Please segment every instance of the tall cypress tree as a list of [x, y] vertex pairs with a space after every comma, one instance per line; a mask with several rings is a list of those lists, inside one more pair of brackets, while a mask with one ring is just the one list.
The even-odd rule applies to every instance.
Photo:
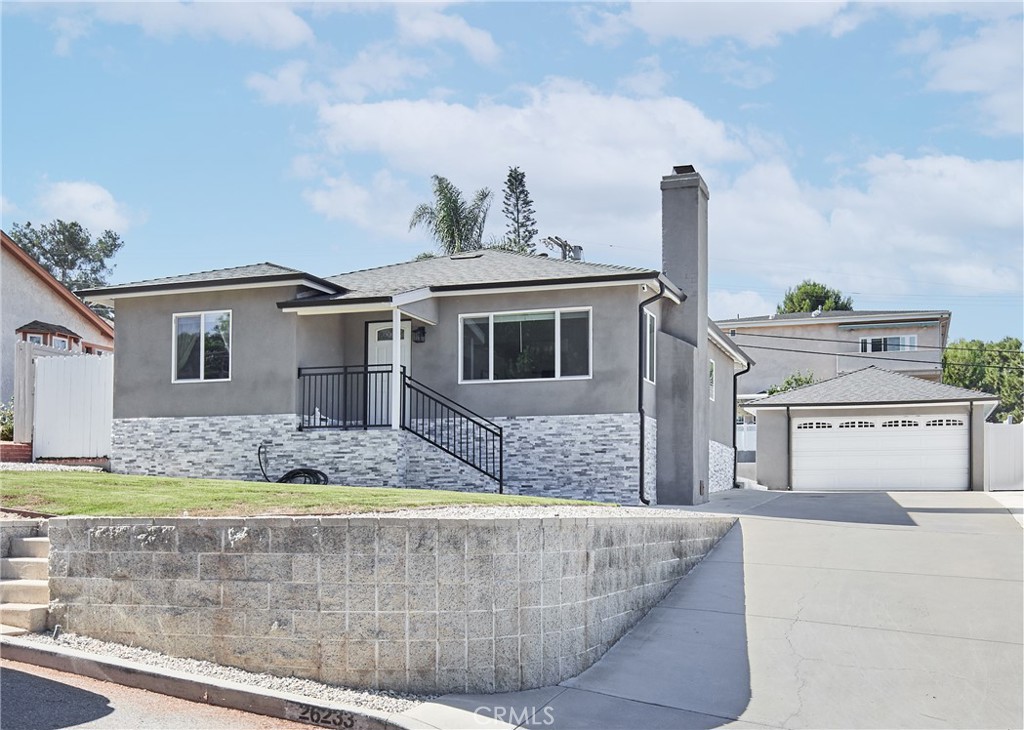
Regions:
[[525, 185], [525, 174], [517, 167], [510, 167], [506, 180], [503, 195], [503, 212], [507, 219], [505, 248], [522, 253], [534, 253], [536, 249], [533, 240], [538, 232], [534, 215], [533, 202]]

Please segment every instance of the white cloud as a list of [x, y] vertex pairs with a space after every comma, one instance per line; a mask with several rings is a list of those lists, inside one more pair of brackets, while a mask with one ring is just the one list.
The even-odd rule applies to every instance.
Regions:
[[395, 17], [399, 39], [406, 43], [418, 45], [427, 45], [439, 41], [449, 41], [462, 46], [468, 54], [478, 62], [487, 64], [495, 62], [500, 55], [500, 49], [489, 32], [472, 26], [462, 17], [446, 14], [438, 7], [433, 5], [413, 3], [403, 3], [395, 6]]
[[422, 60], [400, 54], [385, 44], [376, 44], [361, 50], [349, 64], [335, 71], [330, 74], [331, 86], [340, 98], [355, 101], [363, 101], [368, 95], [394, 92], [406, 87], [408, 80], [426, 76], [429, 72], [429, 67]]
[[368, 184], [363, 185], [345, 174], [325, 177], [319, 187], [306, 190], [304, 196], [313, 209], [330, 220], [351, 222], [365, 229], [372, 229], [398, 238], [411, 239], [408, 228], [409, 215], [417, 203], [421, 202], [407, 187], [404, 181], [397, 179], [387, 170], [381, 170], [374, 174]]
[[657, 56], [650, 56], [637, 60], [635, 72], [620, 79], [617, 86], [622, 90], [641, 97], [654, 97], [662, 94], [665, 86], [671, 79], [670, 75], [664, 71]]
[[[377, 154], [396, 175], [405, 175], [425, 195], [430, 174], [442, 174], [467, 191], [486, 186], [499, 190], [508, 166], [517, 165], [527, 173], [527, 183], [535, 201], [542, 234], [572, 236], [582, 245], [643, 248], [650, 263], [657, 261], [660, 232], [658, 198], [650, 191], [672, 163], [696, 163], [703, 169], [750, 157], [747, 147], [721, 124], [708, 118], [690, 102], [677, 98], [639, 99], [603, 94], [577, 83], [553, 78], [537, 88], [524, 89], [521, 104], [481, 101], [472, 106], [439, 100], [395, 100], [361, 104], [341, 103], [320, 107], [323, 142], [333, 156]], [[612, 254], [625, 261], [638, 259], [636, 251]], [[335, 184], [346, 199], [354, 194], [345, 184]], [[368, 219], [372, 227], [391, 225], [389, 220]], [[397, 208], [392, 206], [384, 212], [385, 219]], [[401, 209], [403, 218], [412, 208]]]
[[56, 18], [51, 27], [57, 37], [54, 46], [54, 53], [59, 56], [70, 56], [72, 45], [78, 38], [86, 36], [91, 29], [92, 22], [90, 18], [80, 14], [73, 15], [63, 15]]
[[11, 201], [4, 196], [0, 195], [0, 217], [6, 219], [18, 212], [18, 207]]
[[314, 41], [314, 33], [306, 21], [299, 16], [293, 7], [287, 4], [263, 2], [137, 2], [98, 3], [94, 8], [95, 18], [105, 22], [139, 26], [147, 35], [167, 39], [183, 35], [199, 38], [217, 37], [235, 43], [243, 43], [279, 50], [297, 47]]
[[861, 183], [819, 187], [799, 184], [786, 166], [778, 162], [759, 162], [722, 188], [712, 187], [711, 229], [714, 253], [731, 273], [760, 276], [763, 281], [782, 289], [810, 276], [846, 291], [880, 295], [937, 292], [953, 286], [954, 293], [967, 294], [980, 288], [1012, 290], [1021, 288], [1022, 238], [1024, 231], [1020, 201], [1024, 195], [1024, 169], [1020, 161], [971, 160], [954, 156], [905, 157], [889, 155], [868, 159], [858, 167]]
[[986, 130], [996, 134], [1019, 135], [1024, 129], [1024, 59], [1021, 52], [1024, 23], [1017, 20], [1001, 22], [983, 27], [973, 37], [957, 39], [946, 47], [930, 48], [925, 60], [925, 69], [929, 76], [928, 89], [977, 95], [977, 106], [983, 116]]
[[733, 292], [721, 289], [710, 289], [708, 300], [708, 316], [715, 321], [740, 317], [757, 316], [766, 314], [775, 311], [775, 303], [754, 291], [746, 290]]
[[256, 73], [250, 74], [246, 80], [246, 86], [258, 93], [267, 104], [296, 104], [323, 98], [322, 87], [315, 84], [307, 85], [305, 78], [308, 66], [305, 61], [293, 60], [280, 67], [271, 75]]
[[48, 184], [36, 199], [36, 205], [43, 217], [50, 219], [61, 219], [67, 221], [76, 221], [92, 231], [113, 230], [119, 233], [123, 233], [136, 223], [140, 222], [141, 217], [129, 210], [127, 206], [117, 201], [107, 189], [96, 183], [84, 181], [61, 181]]
[[726, 82], [744, 89], [753, 89], [766, 85], [774, 80], [775, 75], [768, 61], [762, 60], [755, 62], [742, 59], [734, 44], [730, 42], [721, 50], [708, 53], [704, 58], [703, 67], [705, 71], [719, 74]]
[[723, 2], [719, 3], [701, 2], [635, 2], [622, 12], [592, 10], [576, 13], [576, 20], [584, 39], [590, 43], [616, 43], [633, 29], [643, 32], [656, 42], [671, 38], [697, 45], [702, 45], [721, 38], [736, 40], [750, 47], [775, 46], [782, 37], [809, 28], [825, 29], [835, 35], [850, 31], [858, 23], [856, 14], [844, 13], [847, 4], [843, 2]]

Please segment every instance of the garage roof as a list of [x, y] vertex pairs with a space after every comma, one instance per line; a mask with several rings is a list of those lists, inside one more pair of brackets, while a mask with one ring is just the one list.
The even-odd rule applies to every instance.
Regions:
[[773, 395], [750, 403], [748, 409], [800, 406], [853, 405], [982, 401], [998, 402], [998, 397], [987, 393], [934, 382], [873, 366], [841, 375], [834, 378]]

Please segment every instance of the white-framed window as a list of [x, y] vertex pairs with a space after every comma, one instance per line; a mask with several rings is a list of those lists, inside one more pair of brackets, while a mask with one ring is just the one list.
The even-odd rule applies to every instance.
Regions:
[[816, 421], [811, 422], [804, 422], [796, 424], [796, 429], [801, 430], [833, 429], [832, 423]]
[[652, 384], [656, 382], [656, 351], [657, 329], [657, 320], [656, 315], [649, 311], [645, 310], [645, 348], [644, 371], [644, 379]]
[[65, 350], [65, 351], [69, 349], [69, 340], [65, 337], [57, 336], [53, 336], [51, 344], [51, 347], [58, 350]]
[[713, 359], [709, 359], [708, 377], [709, 387], [709, 397], [711, 401], [715, 400], [716, 369], [716, 364]]
[[864, 353], [873, 352], [888, 352], [913, 351], [917, 349], [917, 335], [903, 335], [899, 336], [875, 337], [860, 337], [860, 352]]
[[179, 313], [173, 314], [172, 354], [172, 382], [229, 381], [231, 374], [231, 340], [232, 314], [230, 310]]
[[592, 310], [588, 307], [460, 315], [459, 383], [521, 381], [555, 379], [587, 379], [592, 375]]
[[43, 335], [39, 334], [27, 334], [26, 338], [28, 342], [39, 345], [43, 345]]

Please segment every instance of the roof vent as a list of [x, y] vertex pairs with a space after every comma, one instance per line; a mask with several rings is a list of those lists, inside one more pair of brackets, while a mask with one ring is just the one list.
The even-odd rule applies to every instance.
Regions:
[[812, 317], [817, 317], [821, 315], [822, 313], [822, 307], [820, 304], [819, 307], [814, 311], [811, 314]]
[[549, 258], [549, 257], [548, 253], [543, 252], [536, 255], [540, 258]]
[[677, 175], [692, 174], [696, 173], [694, 165], [682, 165], [678, 166], [673, 166], [673, 173]]
[[478, 251], [465, 251], [452, 254], [450, 257], [451, 260], [473, 259], [482, 257], [482, 252]]

